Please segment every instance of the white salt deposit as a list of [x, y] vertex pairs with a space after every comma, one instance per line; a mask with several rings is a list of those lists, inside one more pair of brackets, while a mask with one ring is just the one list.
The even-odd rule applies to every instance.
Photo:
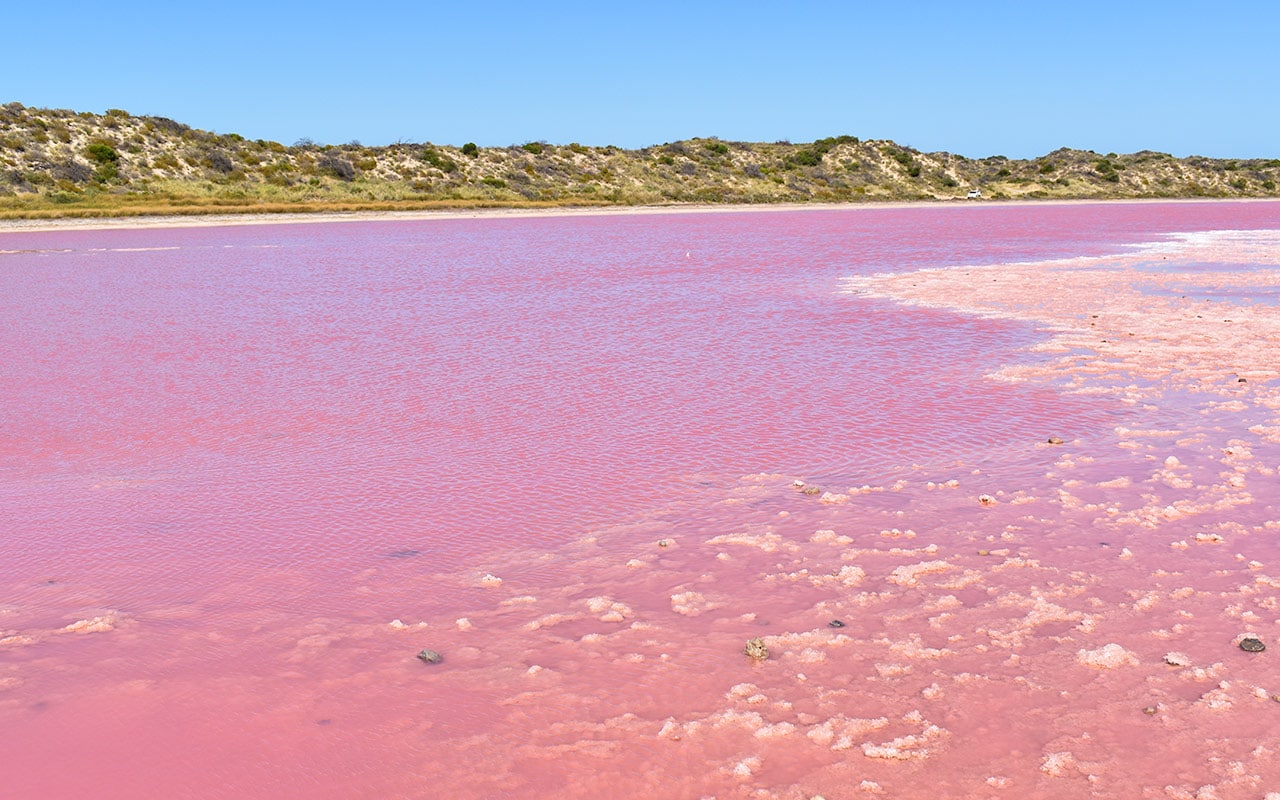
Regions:
[[1088, 650], [1082, 649], [1077, 652], [1077, 660], [1080, 664], [1097, 669], [1112, 669], [1124, 666], [1138, 666], [1139, 660], [1136, 654], [1115, 643], [1111, 643], [1095, 650]]

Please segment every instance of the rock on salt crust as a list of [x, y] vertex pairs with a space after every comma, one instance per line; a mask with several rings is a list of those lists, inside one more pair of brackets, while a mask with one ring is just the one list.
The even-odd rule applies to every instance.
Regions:
[[1136, 666], [1139, 662], [1137, 655], [1115, 643], [1110, 643], [1101, 648], [1094, 650], [1080, 649], [1077, 654], [1077, 661], [1083, 665], [1100, 669], [1112, 669], [1124, 666]]

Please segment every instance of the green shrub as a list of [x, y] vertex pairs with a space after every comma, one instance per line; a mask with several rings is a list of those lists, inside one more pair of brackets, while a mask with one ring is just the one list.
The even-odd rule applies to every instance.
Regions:
[[704, 142], [703, 145], [704, 149], [716, 155], [726, 155], [729, 151], [729, 147], [721, 141], [712, 141]]
[[590, 149], [576, 142], [568, 144], [569, 149], [573, 152], [579, 154], [585, 154], [591, 151]]
[[543, 144], [539, 142], [528, 142], [522, 145], [522, 149], [534, 155], [539, 155], [543, 153], [544, 149]]
[[117, 164], [119, 160], [119, 155], [111, 145], [105, 142], [100, 141], [96, 141], [87, 146], [85, 151], [87, 156], [92, 160], [101, 165], [112, 164]]
[[1049, 174], [1054, 172], [1058, 167], [1052, 162], [1047, 161], [1042, 163], [1039, 168], [1039, 172], [1042, 174]]
[[496, 188], [504, 188], [507, 186], [506, 182], [499, 178], [490, 176], [484, 178], [479, 181], [483, 184]]
[[822, 158], [823, 154], [816, 149], [810, 148], [806, 148], [797, 151], [787, 158], [787, 164], [794, 166], [817, 166], [822, 163]]
[[[446, 173], [451, 173], [458, 169], [457, 163], [447, 156], [442, 154], [432, 146], [428, 145], [423, 150], [420, 155], [422, 160]], [[464, 145], [463, 151], [466, 152]]]
[[473, 142], [467, 142], [461, 148], [462, 154], [473, 158], [478, 156], [479, 152], [477, 145]]

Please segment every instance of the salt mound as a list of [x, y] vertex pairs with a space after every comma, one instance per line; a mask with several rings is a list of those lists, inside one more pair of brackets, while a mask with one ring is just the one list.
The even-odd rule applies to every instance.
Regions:
[[1112, 669], [1122, 666], [1136, 666], [1139, 662], [1137, 655], [1115, 643], [1110, 643], [1101, 648], [1094, 650], [1081, 649], [1077, 654], [1077, 661], [1083, 665], [1100, 669]]

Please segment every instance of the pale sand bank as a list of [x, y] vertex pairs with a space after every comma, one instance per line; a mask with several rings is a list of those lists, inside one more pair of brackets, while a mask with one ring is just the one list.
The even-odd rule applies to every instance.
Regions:
[[982, 201], [962, 200], [871, 203], [803, 203], [748, 205], [681, 204], [677, 205], [533, 208], [499, 208], [399, 211], [290, 213], [182, 215], [86, 218], [0, 220], [0, 234], [54, 231], [238, 226], [250, 225], [497, 218], [529, 218], [575, 216], [621, 216], [667, 214], [743, 213], [789, 211], [840, 211], [921, 208], [980, 208], [1026, 206], [1056, 206], [1100, 204], [1218, 203], [1280, 202], [1265, 198], [1226, 199], [1204, 198], [1139, 198], [1135, 199], [1018, 200]]

